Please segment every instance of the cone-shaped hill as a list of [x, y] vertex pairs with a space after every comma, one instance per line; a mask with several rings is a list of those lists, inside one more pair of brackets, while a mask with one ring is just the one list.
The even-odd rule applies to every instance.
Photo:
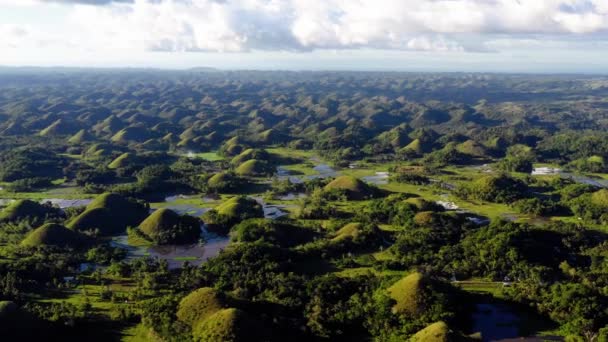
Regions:
[[19, 312], [19, 308], [15, 302], [11, 301], [0, 301], [0, 324], [3, 324], [15, 317], [15, 314]]
[[487, 157], [488, 153], [487, 149], [482, 145], [472, 140], [468, 140], [456, 146], [456, 150], [461, 153], [472, 156], [477, 157]]
[[209, 229], [226, 234], [232, 226], [246, 219], [253, 218], [262, 218], [264, 213], [261, 205], [252, 199], [240, 196], [233, 197], [211, 210], [205, 213], [202, 218]]
[[428, 148], [422, 143], [420, 139], [414, 139], [414, 140], [404, 147], [402, 149], [403, 152], [408, 152], [415, 153], [419, 155], [423, 154]]
[[63, 119], [58, 119], [44, 129], [40, 131], [39, 135], [44, 137], [47, 136], [70, 135], [75, 133], [79, 129], [74, 124], [67, 121]]
[[184, 243], [194, 243], [200, 238], [201, 230], [201, 221], [197, 218], [186, 215], [180, 215], [170, 209], [162, 208], [155, 211], [142, 222], [139, 227], [140, 231], [148, 238], [155, 243], [160, 245], [173, 243], [177, 244]]
[[352, 176], [339, 176], [331, 182], [327, 184], [324, 188], [325, 191], [337, 191], [342, 192], [346, 195], [349, 200], [360, 200], [373, 197], [378, 194], [376, 190], [368, 185], [364, 182]]
[[608, 210], [608, 190], [606, 189], [602, 189], [595, 192], [591, 195], [591, 202], [592, 204], [601, 208], [606, 209]]
[[101, 235], [113, 235], [124, 231], [128, 227], [135, 227], [147, 217], [149, 209], [147, 205], [131, 199], [126, 198], [118, 194], [104, 193], [93, 200], [87, 207], [85, 211], [68, 222], [67, 226], [72, 229], [79, 231], [91, 230], [98, 229]]
[[138, 162], [138, 160], [137, 156], [132, 153], [126, 153], [122, 154], [113, 160], [108, 166], [109, 169], [114, 169], [123, 168]]
[[420, 273], [416, 272], [408, 275], [402, 278], [387, 289], [389, 296], [396, 302], [392, 309], [393, 313], [405, 315], [409, 317], [416, 317], [421, 315], [431, 307], [436, 308], [449, 304], [446, 301], [449, 296], [437, 295], [441, 293], [445, 293], [450, 290], [440, 282]]
[[104, 143], [97, 143], [92, 145], [82, 153], [84, 157], [89, 158], [93, 158], [97, 157], [108, 156], [113, 153], [113, 149], [114, 149], [112, 145]]
[[251, 159], [244, 162], [236, 168], [235, 172], [239, 175], [244, 176], [260, 176], [272, 174], [274, 169], [268, 162], [260, 160], [255, 159]]
[[373, 240], [378, 240], [380, 237], [380, 232], [378, 228], [374, 225], [364, 225], [360, 223], [351, 223], [347, 224], [337, 231], [332, 239], [333, 242], [342, 242], [346, 241], [357, 242], [370, 242]]
[[457, 339], [454, 339], [450, 330], [447, 324], [443, 321], [439, 321], [428, 326], [414, 334], [410, 340], [412, 342], [446, 342], [457, 341]]
[[48, 216], [57, 216], [60, 214], [60, 210], [55, 208], [44, 205], [30, 200], [25, 199], [23, 200], [18, 200], [12, 203], [1, 211], [0, 212], [0, 221], [14, 221], [29, 218], [43, 219]]
[[280, 143], [286, 141], [287, 137], [287, 136], [277, 130], [273, 129], [269, 129], [260, 133], [257, 137], [256, 141], [257, 140], [262, 143], [267, 144], [273, 144]]
[[93, 131], [99, 134], [113, 134], [126, 126], [126, 123], [123, 122], [113, 114], [102, 121], [98, 123], [93, 126]]
[[423, 305], [425, 288], [429, 286], [430, 281], [420, 273], [416, 272], [408, 275], [395, 283], [390, 287], [388, 289], [389, 296], [397, 302], [392, 309], [394, 313], [414, 316], [420, 314], [425, 309]]
[[248, 314], [242, 310], [234, 308], [228, 308], [217, 312], [207, 319], [201, 322], [198, 326], [193, 329], [193, 336], [196, 340], [210, 342], [233, 342], [258, 340], [262, 332], [259, 325], [258, 321], [254, 319]]
[[255, 149], [249, 148], [251, 149], [247, 149], [238, 155], [234, 157], [231, 161], [231, 165], [240, 165], [246, 161], [253, 159], [262, 160], [267, 160], [270, 158], [270, 154], [267, 151], [259, 149]]
[[65, 227], [59, 224], [51, 223], [47, 223], [30, 232], [21, 243], [21, 245], [33, 247], [38, 246], [47, 246], [70, 247], [78, 247], [87, 241], [85, 237], [76, 232]]
[[192, 335], [195, 341], [221, 342], [230, 341], [234, 342], [241, 341], [255, 341], [260, 340], [265, 331], [261, 326], [260, 322], [252, 317], [242, 310], [235, 308], [229, 306], [226, 297], [212, 288], [202, 288], [192, 292], [181, 300], [178, 307], [177, 316], [179, 320], [192, 327]]
[[223, 295], [212, 288], [206, 287], [195, 290], [182, 299], [179, 304], [177, 314], [177, 318], [181, 321], [193, 326], [209, 317], [219, 311], [228, 306]]
[[213, 188], [222, 188], [232, 177], [228, 174], [224, 172], [220, 172], [215, 174], [208, 179], [208, 185]]
[[207, 183], [210, 189], [213, 190], [226, 192], [235, 190], [239, 188], [239, 186], [243, 184], [243, 180], [231, 172], [219, 172], [208, 179]]
[[82, 129], [68, 139], [68, 143], [71, 144], [80, 144], [89, 141], [93, 139], [92, 135], [87, 132], [86, 130]]
[[123, 143], [131, 141], [139, 142], [143, 142], [150, 139], [151, 135], [149, 131], [142, 127], [128, 127], [121, 130], [112, 136], [111, 140], [112, 142]]

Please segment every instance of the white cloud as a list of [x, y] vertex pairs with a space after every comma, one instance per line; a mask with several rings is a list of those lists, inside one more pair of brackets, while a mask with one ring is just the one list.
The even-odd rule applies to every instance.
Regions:
[[23, 27], [15, 25], [4, 24], [0, 24], [0, 47], [9, 48], [17, 48], [21, 44], [28, 34], [27, 30]]
[[438, 36], [433, 38], [425, 36], [421, 36], [412, 39], [408, 41], [407, 46], [409, 49], [419, 51], [447, 52], [461, 52], [465, 51], [465, 48], [457, 42], [448, 40], [442, 36]]
[[[38, 0], [39, 3], [48, 2], [61, 3], [72, 8], [64, 39], [85, 49], [129, 50], [242, 52], [256, 50], [271, 50], [306, 51], [316, 49], [338, 49], [371, 48], [443, 52], [482, 51], [483, 41], [492, 35], [505, 35], [509, 38], [535, 34], [557, 37], [570, 34], [586, 35], [594, 34], [605, 39], [608, 31], [608, 0], [131, 0]], [[477, 43], [463, 41], [462, 35], [476, 35]], [[12, 1], [0, 0], [0, 11], [2, 5]]]

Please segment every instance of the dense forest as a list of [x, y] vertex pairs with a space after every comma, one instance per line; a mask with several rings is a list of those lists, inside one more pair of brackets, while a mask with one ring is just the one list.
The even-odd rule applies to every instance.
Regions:
[[0, 335], [9, 340], [60, 339], [66, 341], [489, 341], [513, 338], [577, 341], [608, 341], [608, 76], [337, 72], [221, 71], [203, 68], [183, 71], [0, 68]]

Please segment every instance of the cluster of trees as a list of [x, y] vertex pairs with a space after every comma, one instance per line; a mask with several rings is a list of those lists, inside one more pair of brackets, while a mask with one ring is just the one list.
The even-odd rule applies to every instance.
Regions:
[[[129, 71], [124, 73], [76, 71], [0, 76], [0, 191], [24, 192], [56, 187], [99, 195], [86, 207], [63, 210], [33, 201], [16, 201], [0, 211], [0, 333], [25, 339], [52, 334], [81, 338], [87, 333], [126, 324], [140, 324], [156, 340], [360, 340], [397, 341], [442, 336], [447, 340], [469, 340], [471, 304], [479, 298], [450, 285], [447, 279], [481, 278], [514, 283], [503, 291], [504, 298], [530, 308], [560, 325], [560, 332], [591, 340], [606, 337], [608, 318], [607, 238], [602, 231], [608, 221], [608, 190], [557, 177], [537, 178], [527, 176], [537, 162], [551, 163], [574, 172], [601, 173], [608, 171], [608, 130], [604, 100], [608, 94], [602, 78], [567, 76], [389, 74], [381, 73], [198, 72]], [[324, 179], [270, 180], [280, 165], [304, 163], [308, 157], [279, 155], [277, 147], [310, 150], [340, 168], [357, 168], [359, 164], [390, 165], [390, 182], [422, 187], [438, 196], [447, 191], [472, 204], [502, 203], [521, 213], [538, 216], [574, 215], [577, 224], [560, 223], [533, 225], [495, 220], [489, 224], [470, 213], [449, 210], [413, 194], [391, 194], [350, 175]], [[231, 245], [205, 264], [169, 270], [168, 261], [145, 258], [125, 260], [126, 251], [108, 244], [109, 238], [128, 231], [129, 236], [156, 245], [196, 243], [200, 239], [202, 222], [213, 232], [230, 235]], [[148, 201], [159, 201], [171, 192], [213, 196], [221, 202], [198, 219], [162, 208], [150, 214]], [[265, 194], [267, 199], [292, 192], [305, 193], [291, 217], [273, 221], [264, 218], [263, 206], [247, 194]], [[111, 307], [105, 315], [93, 310], [89, 295], [77, 306], [52, 297], [75, 284], [99, 287], [95, 299]], [[456, 174], [454, 165], [489, 164], [489, 173], [478, 176]], [[127, 283], [127, 292], [113, 291], [107, 284], [112, 282]], [[453, 185], [435, 179], [450, 175]], [[82, 271], [83, 263], [96, 264]]]

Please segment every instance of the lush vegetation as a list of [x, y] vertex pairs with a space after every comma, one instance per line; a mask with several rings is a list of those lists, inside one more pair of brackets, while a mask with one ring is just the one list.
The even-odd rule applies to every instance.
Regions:
[[[598, 76], [528, 76], [524, 75], [282, 72], [28, 70], [2, 71], [0, 75], [0, 335], [9, 340], [63, 339], [68, 340], [184, 341], [459, 341], [503, 339], [529, 336], [576, 341], [604, 341], [608, 339], [608, 79]], [[501, 321], [509, 314], [517, 318], [515, 323]]]

